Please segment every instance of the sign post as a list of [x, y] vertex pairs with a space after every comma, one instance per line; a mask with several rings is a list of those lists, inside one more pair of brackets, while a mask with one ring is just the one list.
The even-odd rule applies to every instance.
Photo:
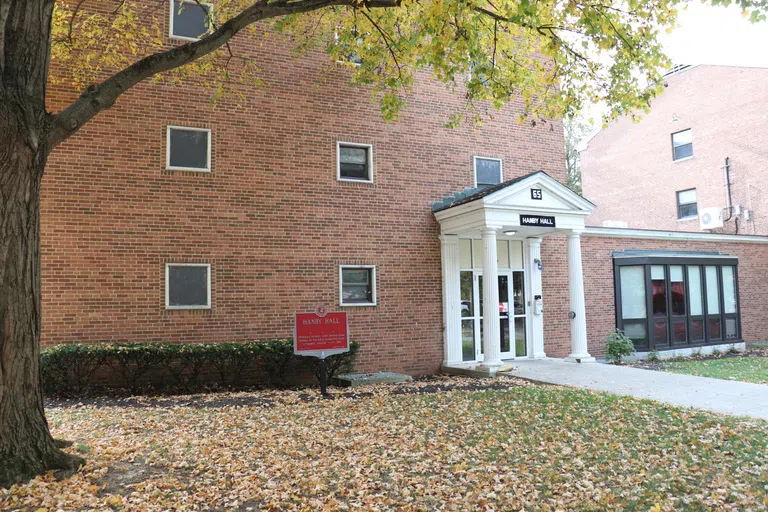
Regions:
[[348, 326], [346, 312], [328, 312], [326, 306], [318, 306], [314, 313], [296, 313], [294, 328], [294, 353], [297, 355], [319, 357], [321, 395], [327, 398], [327, 368], [325, 358], [331, 355], [348, 352], [349, 348]]

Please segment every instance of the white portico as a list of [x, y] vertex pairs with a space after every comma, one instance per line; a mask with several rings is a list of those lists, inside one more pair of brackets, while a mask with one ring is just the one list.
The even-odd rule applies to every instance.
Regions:
[[541, 260], [541, 238], [556, 233], [566, 233], [568, 240], [568, 275], [570, 314], [562, 322], [570, 322], [571, 352], [567, 360], [577, 362], [595, 361], [588, 353], [580, 236], [586, 216], [590, 214], [595, 205], [540, 171], [480, 191], [468, 190], [433, 205], [433, 212], [441, 228], [444, 336], [444, 368], [470, 368], [492, 375], [510, 358], [545, 358], [543, 319], [546, 298], [542, 290], [542, 272], [553, 271]]

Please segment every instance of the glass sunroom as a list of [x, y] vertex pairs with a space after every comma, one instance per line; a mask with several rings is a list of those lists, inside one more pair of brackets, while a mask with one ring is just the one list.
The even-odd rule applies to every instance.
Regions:
[[742, 342], [738, 288], [738, 258], [718, 253], [698, 253], [622, 251], [613, 254], [617, 327], [632, 339], [638, 351], [664, 350], [689, 347]]

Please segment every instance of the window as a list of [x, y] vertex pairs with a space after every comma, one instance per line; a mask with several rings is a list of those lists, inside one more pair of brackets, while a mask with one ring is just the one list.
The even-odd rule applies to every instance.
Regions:
[[202, 171], [210, 172], [210, 159], [211, 155], [210, 130], [202, 128], [192, 128], [173, 126], [167, 126], [167, 154], [166, 169], [171, 170]]
[[212, 5], [208, 3], [198, 2], [195, 0], [171, 0], [170, 33], [171, 38], [194, 41], [198, 40], [208, 32], [211, 26], [210, 22], [210, 18], [212, 11]]
[[166, 309], [211, 309], [210, 273], [210, 264], [183, 264], [166, 264]]
[[692, 142], [692, 134], [690, 129], [681, 131], [672, 134], [673, 158], [675, 161], [694, 156], [693, 155]]
[[616, 303], [617, 327], [633, 340], [638, 350], [660, 350], [690, 346], [740, 341], [740, 323], [738, 311], [738, 288], [736, 259], [721, 254], [685, 256], [662, 256], [657, 254], [650, 256], [631, 255], [615, 257]]
[[372, 147], [370, 144], [361, 144], [341, 142], [337, 142], [337, 179], [344, 181], [356, 181], [369, 183], [373, 181], [373, 170]]
[[690, 190], [678, 191], [677, 195], [678, 220], [697, 218], [698, 214], [697, 206], [696, 189], [688, 189]]
[[480, 190], [502, 183], [502, 163], [501, 159], [481, 157], [475, 156], [474, 159], [475, 181], [475, 187]]
[[376, 273], [375, 266], [365, 265], [341, 265], [340, 270], [340, 306], [371, 306], [376, 305]]

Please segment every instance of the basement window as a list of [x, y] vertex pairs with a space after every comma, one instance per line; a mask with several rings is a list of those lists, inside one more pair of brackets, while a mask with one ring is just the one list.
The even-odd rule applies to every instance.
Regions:
[[166, 265], [166, 309], [211, 309], [210, 269], [210, 264], [202, 264], [174, 263]]
[[210, 141], [211, 129], [173, 126], [167, 126], [167, 156], [166, 169], [171, 170], [210, 172], [211, 146]]
[[194, 0], [173, 0], [171, 3], [170, 28], [170, 36], [175, 39], [179, 39], [189, 41], [196, 41], [208, 33], [211, 27], [210, 19], [212, 12], [212, 4], [201, 2]]
[[368, 144], [362, 144], [341, 142], [337, 142], [337, 179], [344, 181], [353, 181], [373, 183], [373, 168], [372, 145]]
[[340, 306], [376, 306], [376, 270], [375, 266], [369, 265], [341, 265], [339, 270], [340, 288]]

